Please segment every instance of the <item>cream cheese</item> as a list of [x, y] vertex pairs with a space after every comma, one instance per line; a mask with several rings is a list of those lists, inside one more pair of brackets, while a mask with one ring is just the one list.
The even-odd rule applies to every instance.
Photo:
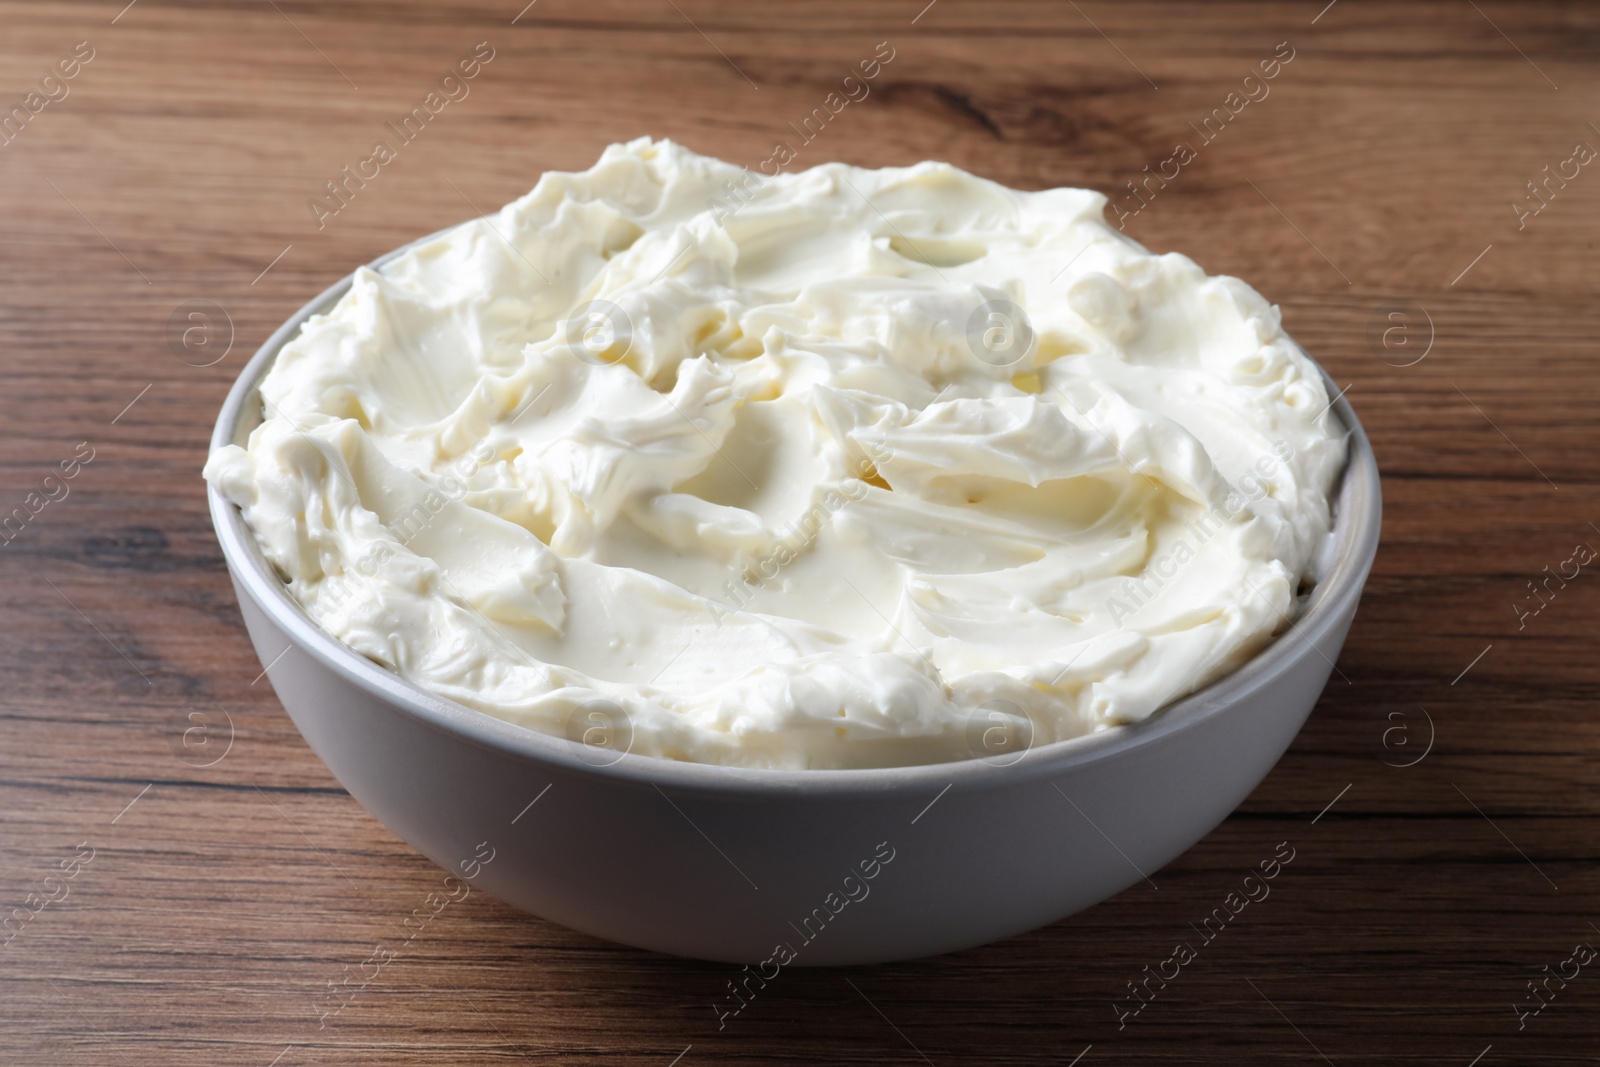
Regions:
[[1238, 279], [1209, 276], [1182, 254], [1153, 255], [1105, 225], [1102, 195], [1081, 189], [1017, 192], [940, 163], [874, 171], [833, 164], [765, 179], [665, 141], [610, 146], [589, 172], [546, 174], [524, 198], [355, 275], [351, 291], [283, 348], [260, 388], [265, 418], [247, 442], [212, 454], [205, 477], [240, 508], [263, 550], [312, 619], [351, 648], [436, 694], [532, 729], [669, 759], [773, 768], [870, 767], [984, 758], [1005, 763], [1037, 745], [1140, 719], [1238, 666], [1289, 625], [1331, 526], [1331, 497], [1346, 443], [1317, 369], [1282, 330], [1278, 310]]

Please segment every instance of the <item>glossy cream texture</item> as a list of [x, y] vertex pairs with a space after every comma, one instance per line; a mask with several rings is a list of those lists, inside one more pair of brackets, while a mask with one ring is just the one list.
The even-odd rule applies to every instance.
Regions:
[[349, 294], [284, 347], [261, 387], [264, 420], [247, 442], [215, 452], [205, 475], [242, 513], [293, 595], [320, 625], [356, 651], [442, 696], [532, 729], [672, 759], [773, 768], [864, 767], [989, 758], [1145, 717], [1239, 665], [1289, 624], [1330, 530], [1330, 496], [1346, 447], [1318, 372], [1281, 329], [1278, 311], [1240, 280], [1208, 276], [1184, 255], [1151, 255], [1102, 222], [1103, 196], [1080, 189], [1017, 192], [939, 163], [874, 171], [833, 164], [768, 179], [662, 141], [610, 147], [589, 172], [546, 174], [526, 197], [357, 275]]

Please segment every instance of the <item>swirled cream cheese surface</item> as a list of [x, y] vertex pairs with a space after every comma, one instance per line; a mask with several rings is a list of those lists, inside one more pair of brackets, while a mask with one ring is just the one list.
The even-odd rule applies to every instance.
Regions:
[[1288, 625], [1331, 529], [1331, 491], [1345, 456], [1345, 439], [1317, 370], [1281, 329], [1279, 312], [1240, 280], [1209, 276], [1186, 256], [1150, 254], [1103, 223], [1101, 194], [1078, 189], [1017, 192], [940, 163], [872, 171], [834, 164], [768, 178], [661, 141], [611, 146], [589, 172], [546, 174], [524, 198], [356, 275], [348, 294], [283, 348], [259, 388], [264, 418], [245, 444], [215, 451], [204, 474], [241, 511], [270, 561], [314, 620], [352, 649], [439, 695], [532, 729], [655, 757], [769, 768], [869, 767], [1020, 756], [1025, 748], [1140, 719], [1238, 666]]

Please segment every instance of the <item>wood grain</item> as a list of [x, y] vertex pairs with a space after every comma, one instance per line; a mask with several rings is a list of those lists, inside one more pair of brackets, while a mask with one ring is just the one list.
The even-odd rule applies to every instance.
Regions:
[[[84, 40], [96, 57], [0, 154], [0, 516], [21, 505], [83, 441], [94, 457], [0, 552], [0, 911], [56, 895], [0, 949], [0, 1061], [72, 1065], [634, 1063], [817, 1063], [1194, 1064], [1592, 1064], [1600, 1043], [1600, 976], [1585, 969], [1520, 1029], [1512, 1005], [1581, 941], [1600, 947], [1598, 578], [1581, 575], [1520, 629], [1511, 605], [1581, 541], [1600, 546], [1594, 279], [1600, 176], [1586, 167], [1520, 230], [1511, 202], [1580, 140], [1600, 148], [1600, 11], [1577, 3], [1064, 3], [965, 0], [719, 5], [706, 0], [503, 3], [109, 3], [0, 3], [0, 101], [16, 100]], [[240, 362], [294, 309], [358, 262], [519, 195], [547, 168], [585, 168], [607, 143], [649, 133], [752, 165], [882, 40], [897, 50], [868, 98], [842, 112], [798, 159], [884, 166], [937, 157], [1022, 188], [1080, 184], [1123, 193], [1285, 40], [1296, 58], [1133, 219], [1130, 235], [1257, 284], [1349, 395], [1372, 437], [1386, 484], [1384, 544], [1334, 683], [1288, 756], [1234, 817], [1164, 872], [1085, 913], [1010, 941], [942, 958], [852, 971], [800, 972], [721, 1033], [709, 1008], [726, 970], [599, 943], [474, 894], [442, 915], [343, 1012], [319, 1025], [316, 1000], [437, 885], [442, 875], [359, 808], [305, 747], [258, 674], [205, 512], [200, 470], [213, 416]], [[305, 203], [481, 40], [497, 52], [475, 83], [320, 231]], [[1298, 850], [1284, 876], [1121, 1031], [1111, 1004], [1283, 840]], [[211, 367], [175, 355], [168, 318], [187, 300], [211, 300], [231, 324], [232, 351]], [[1374, 342], [1394, 304], [1410, 307], [1409, 349]], [[212, 766], [178, 741], [194, 712], [212, 724]]]

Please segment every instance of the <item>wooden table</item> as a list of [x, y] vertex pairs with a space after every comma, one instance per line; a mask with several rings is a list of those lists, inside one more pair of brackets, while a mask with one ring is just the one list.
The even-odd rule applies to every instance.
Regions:
[[[20, 101], [59, 60], [76, 76], [48, 83], [0, 153], [0, 516], [25, 508], [0, 549], [0, 901], [34, 913], [0, 950], [0, 1062], [79, 1065], [619, 1063], [1241, 1064], [1578, 1064], [1600, 1052], [1600, 964], [1576, 970], [1575, 945], [1600, 946], [1595, 638], [1600, 579], [1585, 572], [1533, 600], [1528, 586], [1599, 540], [1593, 271], [1600, 175], [1581, 161], [1600, 146], [1600, 11], [1579, 4], [1397, 3], [820, 2], [786, 5], [538, 0], [235, 3], [109, 2], [0, 4], [0, 100]], [[1254, 282], [1348, 393], [1376, 445], [1388, 500], [1383, 546], [1336, 679], [1289, 755], [1236, 814], [1171, 867], [1090, 911], [1010, 941], [937, 959], [848, 971], [804, 971], [720, 1033], [710, 1006], [728, 970], [600, 943], [475, 894], [436, 921], [340, 1015], [319, 1022], [317, 1005], [437, 884], [440, 873], [358, 807], [304, 745], [258, 673], [209, 524], [199, 475], [214, 414], [239, 365], [283, 317], [357, 263], [518, 196], [546, 169], [584, 169], [607, 143], [649, 133], [754, 166], [787, 139], [804, 165], [835, 159], [876, 167], [937, 157], [1016, 186], [1086, 185], [1117, 194], [1131, 236]], [[1284, 840], [1297, 854], [1271, 891], [1120, 1031], [1113, 1003]], [[308, 206], [481, 41], [495, 52], [477, 79], [321, 226]], [[849, 105], [803, 148], [791, 130], [885, 40], [894, 51], [866, 99]], [[1164, 167], [1182, 142], [1193, 157], [1139, 202], [1125, 184]], [[1526, 984], [1564, 969], [1540, 1002]]]

